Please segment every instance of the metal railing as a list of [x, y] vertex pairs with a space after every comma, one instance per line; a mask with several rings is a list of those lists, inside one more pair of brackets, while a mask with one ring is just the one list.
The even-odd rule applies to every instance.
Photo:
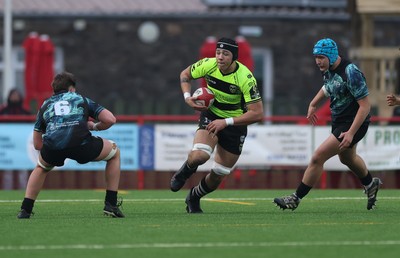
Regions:
[[[175, 123], [188, 122], [197, 123], [199, 116], [197, 115], [116, 115], [117, 121], [120, 122], [132, 122], [140, 124], [149, 123], [154, 123], [158, 122], [162, 123], [169, 122]], [[305, 116], [264, 116], [264, 122], [269, 123], [283, 123], [306, 124], [309, 122]], [[0, 123], [15, 122], [35, 122], [36, 116], [34, 115], [4, 115], [0, 117]], [[371, 116], [371, 122], [374, 123], [400, 123], [400, 117], [389, 117]], [[318, 118], [321, 124], [328, 124], [332, 119], [328, 116], [320, 116]]]

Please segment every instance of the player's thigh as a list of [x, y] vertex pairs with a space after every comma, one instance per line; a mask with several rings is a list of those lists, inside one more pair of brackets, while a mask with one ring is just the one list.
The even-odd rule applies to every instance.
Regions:
[[194, 141], [193, 139], [193, 144], [200, 143], [208, 145], [214, 149], [218, 141], [218, 137], [211, 134], [206, 130], [204, 129], [198, 129], [195, 134]]
[[41, 167], [48, 167], [48, 168], [52, 166], [63, 166], [64, 164], [65, 159], [67, 158], [68, 154], [65, 150], [52, 150], [48, 148], [44, 145], [40, 151], [40, 152], [38, 160], [43, 166]]
[[346, 164], [350, 163], [356, 159], [357, 154], [356, 152], [357, 144], [356, 144], [350, 148], [347, 148], [342, 151], [338, 154], [339, 158], [342, 163]]
[[232, 168], [236, 163], [240, 156], [241, 155], [235, 154], [234, 154], [224, 149], [224, 148], [219, 145], [218, 146], [216, 149], [215, 156], [214, 158], [215, 162], [226, 167]]
[[41, 163], [45, 166], [49, 166], [47, 167], [53, 166], [53, 165], [45, 161], [40, 153], [39, 152], [39, 157], [38, 158]]
[[207, 130], [200, 129], [196, 131], [194, 139], [192, 148], [189, 154], [189, 159], [193, 162], [198, 164], [202, 164], [208, 160], [211, 156], [214, 151], [216, 144], [218, 140], [211, 137]]
[[340, 152], [339, 147], [340, 142], [337, 139], [333, 134], [330, 134], [328, 138], [318, 146], [313, 155], [313, 159], [317, 159], [321, 161], [322, 162], [324, 162], [335, 155], [336, 155]]
[[119, 155], [119, 151], [115, 142], [112, 141], [107, 139], [102, 139], [103, 143], [103, 146], [101, 151], [97, 158], [94, 160], [100, 161], [98, 160], [103, 160], [109, 156], [111, 152], [115, 151], [116, 149], [116, 155]]
[[[43, 158], [41, 154], [39, 152], [38, 163], [37, 165], [46, 172], [51, 170], [52, 168], [53, 170], [54, 165], [49, 163], [50, 162], [46, 162]], [[56, 162], [55, 162], [53, 163], [58, 163]]]

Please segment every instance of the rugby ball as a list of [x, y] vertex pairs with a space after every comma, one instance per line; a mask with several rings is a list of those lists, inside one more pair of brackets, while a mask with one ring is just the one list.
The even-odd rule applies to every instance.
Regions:
[[193, 93], [192, 97], [196, 98], [195, 99], [195, 103], [198, 105], [202, 105], [207, 107], [208, 108], [213, 104], [214, 100], [214, 95], [212, 91], [206, 87], [200, 87]]

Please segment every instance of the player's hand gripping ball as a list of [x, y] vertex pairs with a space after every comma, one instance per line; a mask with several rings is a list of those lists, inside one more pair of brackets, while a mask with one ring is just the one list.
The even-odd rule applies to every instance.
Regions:
[[196, 100], [195, 101], [196, 104], [205, 106], [208, 108], [213, 104], [214, 100], [214, 95], [212, 91], [206, 87], [200, 87], [193, 93], [192, 98], [193, 96]]

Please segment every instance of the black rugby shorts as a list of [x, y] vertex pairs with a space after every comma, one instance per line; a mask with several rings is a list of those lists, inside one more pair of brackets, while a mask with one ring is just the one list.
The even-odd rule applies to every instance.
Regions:
[[[343, 139], [344, 138], [339, 138], [340, 134], [349, 130], [352, 124], [353, 123], [342, 123], [338, 124], [332, 124], [332, 131], [331, 129], [332, 134], [339, 140], [340, 143]], [[363, 138], [366, 134], [368, 130], [369, 124], [370, 123], [363, 123], [359, 129], [356, 133], [353, 138], [353, 140], [350, 145], [349, 148], [351, 148]]]
[[69, 158], [74, 160], [81, 164], [84, 164], [95, 160], [100, 154], [103, 148], [103, 140], [99, 137], [91, 136], [90, 141], [86, 144], [75, 147], [57, 150], [53, 150], [49, 148], [44, 145], [40, 152], [41, 155], [44, 161], [54, 166], [63, 166], [65, 159]]
[[[247, 126], [238, 126], [232, 125], [234, 126], [228, 126], [221, 131], [217, 133], [218, 140], [218, 144], [224, 149], [229, 152], [236, 155], [240, 155], [247, 135]], [[210, 111], [206, 111], [201, 113], [199, 121], [198, 129], [205, 129], [208, 124], [212, 121], [216, 119], [224, 119], [217, 116]]]

